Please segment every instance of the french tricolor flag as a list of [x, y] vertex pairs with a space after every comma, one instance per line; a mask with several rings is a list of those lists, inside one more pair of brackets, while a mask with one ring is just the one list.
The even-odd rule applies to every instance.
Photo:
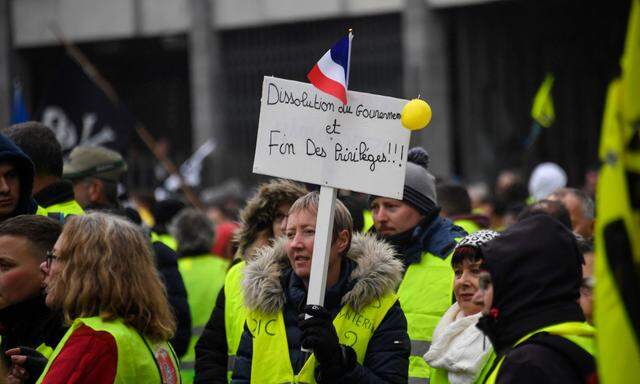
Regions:
[[342, 38], [328, 51], [323, 55], [317, 63], [307, 75], [310, 82], [317, 88], [322, 91], [339, 99], [343, 104], [347, 104], [347, 94], [349, 75], [349, 71], [351, 44], [353, 37], [351, 31], [349, 35]]

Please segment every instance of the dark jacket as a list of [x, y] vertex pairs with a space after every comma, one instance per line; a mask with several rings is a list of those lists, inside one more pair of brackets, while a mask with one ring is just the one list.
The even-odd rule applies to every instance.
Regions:
[[33, 196], [37, 203], [41, 206], [46, 208], [53, 205], [63, 203], [74, 200], [74, 195], [73, 184], [67, 180], [59, 180], [42, 189]]
[[152, 243], [158, 270], [166, 287], [168, 299], [176, 317], [177, 325], [176, 333], [170, 341], [176, 353], [180, 357], [186, 353], [191, 337], [191, 320], [186, 289], [181, 275], [178, 268], [177, 254], [170, 248], [161, 242], [157, 241]]
[[[301, 353], [301, 332], [298, 326], [298, 317], [306, 303], [306, 290], [302, 281], [291, 271], [285, 249], [285, 241], [279, 241], [273, 247], [260, 250], [258, 258], [246, 268], [244, 282], [246, 303], [249, 310], [256, 310], [267, 313], [283, 312], [289, 351], [289, 358], [295, 373], [300, 371], [308, 355]], [[402, 269], [401, 263], [396, 260], [390, 247], [370, 236], [354, 235], [347, 257], [343, 259], [339, 281], [326, 292], [324, 305], [335, 317], [345, 303], [355, 308], [362, 308], [383, 294], [393, 291], [400, 282]], [[337, 382], [360, 383], [405, 383], [407, 379], [410, 348], [406, 319], [398, 301], [389, 310], [369, 341], [363, 365], [358, 364], [350, 371], [345, 373]], [[252, 349], [252, 337], [245, 324], [245, 328], [237, 355], [233, 378], [233, 383], [250, 383], [253, 350]], [[322, 376], [322, 366], [318, 365], [315, 377]]]
[[33, 186], [34, 172], [34, 167], [32, 162], [26, 154], [20, 149], [9, 139], [4, 135], [0, 133], [0, 163], [10, 162], [17, 170], [20, 183], [20, 197], [17, 205], [10, 217], [26, 214], [34, 214], [37, 210], [37, 206], [34, 199], [31, 196]]
[[35, 349], [43, 343], [52, 348], [54, 348], [63, 337], [67, 329], [64, 324], [61, 314], [50, 310], [45, 304], [44, 296], [39, 296], [34, 298], [18, 303], [0, 310], [0, 330], [2, 355], [7, 366], [11, 365], [10, 360], [3, 354], [6, 350], [22, 346], [30, 347]]
[[513, 348], [517, 341], [528, 334], [546, 326], [568, 322], [585, 322], [580, 306], [577, 303], [582, 276], [581, 267], [583, 260], [576, 243], [574, 235], [561, 223], [547, 215], [535, 215], [515, 224], [495, 239], [480, 247], [484, 257], [483, 268], [491, 273], [493, 288], [493, 315], [484, 315], [477, 326], [489, 337], [499, 357], [506, 356], [497, 378], [498, 383], [575, 383], [580, 382], [574, 368], [555, 350], [533, 342], [525, 343]]

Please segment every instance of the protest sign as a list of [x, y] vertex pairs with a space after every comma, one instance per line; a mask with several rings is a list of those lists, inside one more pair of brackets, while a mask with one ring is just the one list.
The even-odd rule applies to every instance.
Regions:
[[253, 170], [257, 173], [321, 185], [317, 215], [313, 254], [307, 297], [307, 305], [323, 305], [331, 243], [336, 194], [338, 188], [398, 199], [402, 199], [405, 175], [406, 161], [410, 138], [410, 131], [402, 127], [400, 111], [408, 101], [394, 98], [349, 91], [348, 96], [349, 103], [345, 105], [321, 92], [312, 85], [273, 77], [265, 77], [263, 81], [260, 116]]
[[348, 91], [349, 104], [345, 105], [321, 92], [309, 84], [272, 77], [264, 77], [260, 115], [253, 171], [256, 173], [398, 199], [402, 199], [407, 154], [409, 145], [410, 131], [402, 127], [400, 120], [400, 112], [407, 101], [395, 98]]

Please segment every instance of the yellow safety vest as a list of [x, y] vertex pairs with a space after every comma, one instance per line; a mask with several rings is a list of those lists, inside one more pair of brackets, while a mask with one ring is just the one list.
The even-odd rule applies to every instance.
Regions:
[[374, 222], [371, 210], [364, 210], [363, 213], [363, 227], [361, 231], [363, 233], [367, 233], [372, 226], [373, 228]]
[[195, 346], [214, 308], [217, 296], [224, 283], [225, 275], [228, 265], [228, 261], [217, 256], [209, 254], [185, 257], [178, 259], [178, 266], [186, 289], [192, 324], [191, 337], [188, 349], [181, 360], [181, 373], [183, 383], [193, 383], [195, 376]]
[[44, 216], [48, 216], [48, 212], [45, 208], [38, 205], [37, 208], [35, 215]]
[[[515, 343], [514, 347], [521, 344], [537, 333], [545, 332], [563, 337], [579, 346], [595, 358], [596, 354], [594, 336], [595, 338], [595, 329], [590, 325], [586, 323], [576, 322], [566, 322], [564, 323], [558, 324], [539, 329], [526, 335]], [[502, 356], [495, 368], [489, 375], [484, 384], [493, 384], [496, 382], [499, 372], [501, 366], [504, 361], [504, 356]]]
[[454, 224], [462, 228], [469, 234], [471, 234], [480, 230], [481, 229], [474, 221], [466, 219], [461, 219], [463, 220], [458, 220], [454, 221]]
[[[294, 374], [290, 359], [285, 323], [282, 311], [272, 314], [266, 314], [255, 311], [250, 311], [247, 316], [247, 326], [253, 337], [253, 351], [251, 373], [251, 382], [268, 384], [297, 383], [315, 383], [315, 369], [318, 363], [312, 353], [298, 374]], [[387, 294], [364, 308], [358, 312], [345, 305], [340, 311], [333, 322], [340, 344], [347, 345], [354, 349], [359, 363], [363, 364], [368, 344], [375, 331], [397, 299], [396, 294]]]
[[172, 347], [166, 342], [155, 343], [145, 338], [133, 328], [128, 326], [120, 319], [112, 321], [106, 321], [98, 317], [76, 318], [53, 352], [42, 374], [36, 384], [40, 384], [44, 379], [51, 366], [64, 347], [67, 341], [74, 331], [83, 325], [87, 326], [97, 331], [106, 331], [114, 337], [117, 348], [117, 366], [114, 384], [121, 384], [140, 383], [151, 384], [155, 383], [170, 384], [181, 383], [178, 362]]
[[151, 232], [151, 238], [152, 242], [160, 242], [175, 251], [177, 250], [177, 242], [171, 235], [167, 234], [158, 234], [155, 232]]
[[452, 253], [444, 260], [426, 251], [422, 256], [420, 263], [411, 264], [408, 268], [397, 292], [404, 313], [407, 319], [409, 337], [411, 341], [411, 352], [409, 370], [409, 382], [414, 383], [428, 383], [431, 369], [422, 357], [429, 349], [434, 331], [441, 317], [451, 305], [453, 289], [454, 273], [450, 263]]
[[84, 211], [82, 207], [78, 204], [76, 200], [70, 200], [65, 202], [54, 204], [46, 207], [47, 213], [61, 213], [65, 216], [72, 215], [83, 215]]
[[236, 355], [242, 335], [247, 314], [247, 310], [244, 304], [244, 299], [242, 287], [243, 272], [246, 265], [246, 261], [241, 261], [230, 268], [226, 275], [224, 284], [225, 302], [224, 314], [225, 318], [225, 332], [227, 341], [228, 353], [227, 376], [229, 382], [230, 382]]

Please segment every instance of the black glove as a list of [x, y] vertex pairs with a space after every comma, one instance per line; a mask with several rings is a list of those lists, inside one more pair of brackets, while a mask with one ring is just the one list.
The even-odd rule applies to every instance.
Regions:
[[[302, 337], [301, 341], [302, 347], [313, 351], [318, 362], [322, 365], [326, 365], [338, 363], [341, 355], [341, 350], [336, 331], [332, 323], [331, 313], [321, 306], [315, 305], [306, 305], [299, 319], [299, 327], [302, 332]], [[305, 320], [305, 314], [312, 316]]]
[[34, 349], [27, 347], [20, 347], [20, 355], [26, 356], [26, 360], [22, 367], [26, 370], [29, 375], [29, 380], [28, 378], [27, 383], [35, 383], [40, 376], [44, 370], [48, 361], [46, 357], [39, 352]]
[[[315, 357], [319, 364], [315, 373], [317, 383], [334, 383], [337, 379], [353, 369], [357, 362], [357, 358], [354, 350], [350, 347], [339, 344], [339, 340], [335, 329], [332, 322], [332, 317], [329, 311], [321, 306], [313, 305], [307, 305], [299, 318], [299, 327], [302, 332], [301, 345], [305, 348], [313, 350]], [[313, 317], [305, 319], [305, 313]]]

